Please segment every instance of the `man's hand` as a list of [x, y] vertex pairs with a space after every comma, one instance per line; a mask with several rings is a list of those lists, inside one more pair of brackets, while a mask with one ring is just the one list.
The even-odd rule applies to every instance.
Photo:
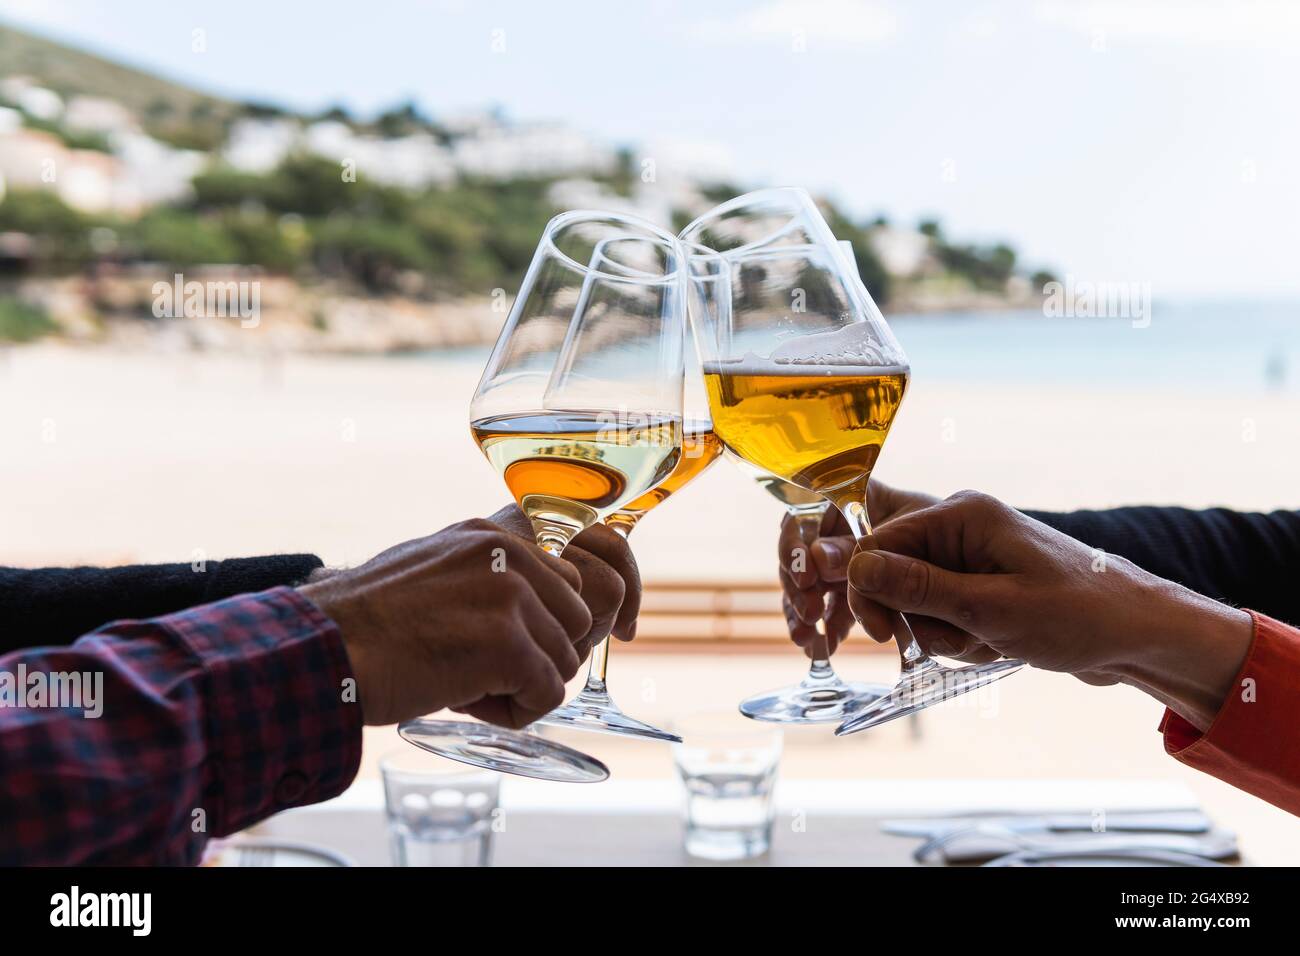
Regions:
[[[564, 683], [576, 674], [581, 660], [574, 644], [586, 641], [593, 630], [593, 615], [579, 593], [585, 582], [580, 570], [568, 561], [551, 557], [531, 542], [485, 519], [473, 519], [385, 551], [364, 565], [303, 586], [298, 590], [334, 620], [341, 632], [356, 679], [366, 724], [390, 724], [451, 706], [492, 723], [519, 728], [550, 711], [564, 701]], [[611, 585], [592, 565], [591, 576]]]
[[[577, 568], [582, 580], [581, 595], [592, 615], [592, 626], [577, 645], [580, 655], [585, 656], [592, 645], [611, 633], [621, 641], [633, 640], [641, 596], [641, 585], [638, 568], [625, 538], [600, 523], [579, 534], [564, 551], [564, 559]], [[488, 518], [495, 524], [531, 542], [535, 537], [531, 524], [517, 505], [509, 505]]]
[[964, 491], [944, 501], [883, 523], [874, 534], [875, 550], [858, 551], [849, 564], [850, 601], [870, 634], [880, 641], [888, 638], [891, 624], [881, 605], [906, 613], [918, 641], [930, 654], [984, 662], [1000, 656], [1019, 658], [1039, 668], [1070, 673], [1091, 684], [1125, 682], [1146, 690], [1204, 730], [1210, 724], [1247, 652], [1254, 631], [1250, 616], [1143, 571], [1122, 557], [1100, 553], [985, 495]]
[[[820, 636], [816, 628], [817, 621], [822, 619], [826, 634], [827, 654], [833, 654], [855, 623], [845, 583], [849, 561], [855, 549], [855, 541], [842, 514], [832, 506], [827, 509], [817, 530], [806, 521], [787, 514], [782, 522], [779, 544], [779, 572], [783, 590], [783, 604], [791, 639], [811, 656], [816, 654]], [[939, 500], [924, 493], [895, 489], [872, 478], [867, 495], [868, 513], [874, 528], [898, 517], [932, 505]]]

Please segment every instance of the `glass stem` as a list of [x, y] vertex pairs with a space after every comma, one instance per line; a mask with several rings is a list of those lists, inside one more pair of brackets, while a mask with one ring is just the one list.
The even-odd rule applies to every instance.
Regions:
[[[582, 693], [588, 695], [609, 696], [606, 682], [609, 651], [612, 635], [608, 634], [592, 647], [588, 675]], [[632, 528], [617, 521], [608, 521], [607, 525], [626, 540]]]
[[[813, 640], [811, 650], [811, 661], [806, 682], [811, 683], [825, 683], [836, 680], [836, 676], [830, 661], [830, 655], [824, 620], [819, 620], [816, 625], [818, 636]], [[808, 545], [815, 541], [820, 534], [823, 516], [829, 504], [822, 503], [812, 506], [792, 506], [787, 509], [798, 525], [801, 539]], [[804, 558], [811, 562], [811, 555], [806, 553]]]
[[[896, 643], [900, 654], [903, 673], [907, 674], [917, 669], [933, 666], [934, 662], [925, 653], [917, 641], [903, 614], [896, 611], [889, 611]], [[859, 546], [864, 549], [874, 549], [875, 545], [866, 507], [861, 501], [851, 500], [839, 507], [850, 527]]]
[[584, 693], [604, 695], [608, 693], [606, 685], [606, 677], [610, 638], [607, 634], [606, 637], [593, 646], [587, 679], [583, 689]]

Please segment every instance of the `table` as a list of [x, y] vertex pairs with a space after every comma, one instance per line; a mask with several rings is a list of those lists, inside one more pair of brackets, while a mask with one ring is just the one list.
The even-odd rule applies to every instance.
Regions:
[[[1032, 780], [945, 780], [827, 781], [795, 780], [778, 785], [772, 851], [743, 865], [796, 866], [913, 866], [911, 854], [918, 841], [881, 832], [879, 822], [887, 817], [998, 810], [1060, 812], [1065, 811], [1183, 809], [1197, 806], [1191, 793], [1180, 784], [1166, 781]], [[494, 863], [501, 866], [717, 865], [688, 858], [682, 848], [679, 789], [675, 781], [650, 780], [612, 781], [596, 785], [561, 785], [511, 778], [503, 781], [504, 831], [495, 836]], [[381, 782], [363, 779], [334, 801], [279, 814], [251, 831], [254, 835], [328, 846], [362, 865], [390, 865]]]

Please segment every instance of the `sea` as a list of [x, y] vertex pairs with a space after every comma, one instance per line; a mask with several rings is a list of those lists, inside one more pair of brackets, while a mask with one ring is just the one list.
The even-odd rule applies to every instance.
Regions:
[[[1029, 384], [1203, 389], [1211, 381], [1240, 391], [1300, 391], [1300, 301], [1153, 301], [1142, 319], [1047, 316], [1040, 310], [910, 314], [884, 314], [910, 361], [913, 387], [922, 382]], [[420, 354], [442, 361], [483, 365], [489, 349], [477, 347]]]

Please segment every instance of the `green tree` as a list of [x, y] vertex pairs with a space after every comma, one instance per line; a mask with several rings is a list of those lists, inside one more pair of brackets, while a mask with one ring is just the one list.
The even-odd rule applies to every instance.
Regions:
[[826, 203], [824, 210], [828, 224], [838, 240], [850, 242], [858, 271], [864, 284], [879, 306], [887, 303], [892, 292], [892, 279], [879, 258], [871, 241], [870, 227], [863, 227], [855, 223], [832, 204]]
[[176, 266], [190, 266], [208, 264], [232, 264], [241, 262], [240, 246], [230, 235], [219, 220], [178, 210], [156, 209], [146, 214], [136, 223], [130, 233], [139, 255], [146, 259], [163, 262]]
[[316, 263], [326, 272], [344, 272], [355, 278], [370, 291], [384, 291], [391, 288], [397, 272], [404, 270], [428, 270], [431, 258], [417, 231], [408, 224], [398, 224], [375, 219], [359, 219], [345, 215], [337, 215], [317, 224], [313, 234]]
[[43, 308], [29, 304], [12, 297], [0, 297], [0, 341], [11, 342], [27, 342], [56, 331], [57, 327]]
[[53, 192], [33, 189], [13, 188], [0, 201], [0, 232], [19, 232], [32, 236], [36, 242], [38, 257], [50, 264], [75, 264], [85, 261], [89, 256], [89, 231], [94, 221], [67, 205]]

